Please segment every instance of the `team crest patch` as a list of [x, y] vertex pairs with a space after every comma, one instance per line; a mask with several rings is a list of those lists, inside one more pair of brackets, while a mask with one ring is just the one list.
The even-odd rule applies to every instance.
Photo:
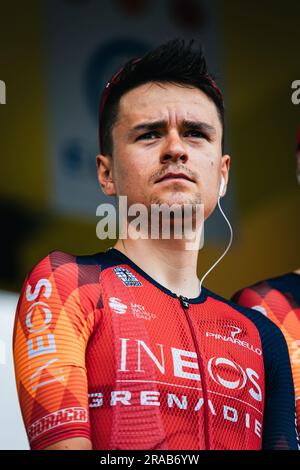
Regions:
[[142, 286], [142, 284], [136, 277], [133, 273], [126, 268], [120, 267], [116, 267], [112, 269], [115, 273], [123, 283], [127, 286]]

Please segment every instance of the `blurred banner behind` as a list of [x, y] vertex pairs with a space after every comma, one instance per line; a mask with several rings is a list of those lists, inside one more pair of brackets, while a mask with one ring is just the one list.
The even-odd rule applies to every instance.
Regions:
[[[13, 381], [11, 338], [15, 303], [27, 272], [51, 250], [57, 249], [76, 254], [86, 254], [104, 250], [114, 244], [114, 240], [99, 241], [96, 236], [96, 207], [102, 202], [114, 202], [104, 197], [97, 183], [95, 158], [98, 151], [97, 112], [100, 94], [110, 76], [132, 56], [139, 56], [151, 48], [174, 37], [191, 38], [203, 43], [209, 66], [225, 95], [226, 151], [232, 156], [230, 186], [223, 204], [234, 228], [234, 242], [230, 251], [204, 283], [207, 287], [227, 297], [245, 285], [300, 268], [299, 238], [300, 234], [300, 189], [296, 179], [295, 139], [300, 122], [300, 106], [291, 102], [292, 82], [300, 79], [300, 57], [299, 34], [300, 2], [296, 0], [281, 2], [255, 0], [251, 2], [209, 0], [48, 0], [8, 3], [1, 5], [0, 52], [0, 79], [5, 96], [0, 105], [0, 215], [1, 219], [0, 282], [0, 324], [1, 410], [0, 444], [5, 448], [25, 448], [27, 443], [23, 430]], [[217, 210], [205, 228], [205, 245], [199, 256], [199, 278], [211, 266], [227, 245], [229, 234], [224, 221]]]

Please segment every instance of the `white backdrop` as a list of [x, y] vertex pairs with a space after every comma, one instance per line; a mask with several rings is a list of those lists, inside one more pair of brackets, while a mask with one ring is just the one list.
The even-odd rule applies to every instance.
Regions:
[[12, 349], [12, 337], [16, 305], [18, 300], [18, 295], [16, 294], [0, 291], [0, 424], [0, 450], [8, 450], [29, 449], [28, 441], [26, 435], [21, 413], [19, 405], [15, 380]]

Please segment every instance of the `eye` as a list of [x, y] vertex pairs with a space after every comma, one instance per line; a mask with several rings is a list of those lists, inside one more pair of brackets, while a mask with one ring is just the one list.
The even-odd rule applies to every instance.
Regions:
[[189, 136], [199, 138], [203, 138], [207, 139], [207, 137], [203, 132], [196, 130], [190, 130], [185, 133], [185, 135], [191, 135]]
[[138, 136], [136, 140], [145, 140], [143, 139], [149, 140], [153, 140], [153, 137], [158, 137], [159, 135], [160, 134], [156, 131], [150, 131], [152, 132], [148, 132], [139, 136]]

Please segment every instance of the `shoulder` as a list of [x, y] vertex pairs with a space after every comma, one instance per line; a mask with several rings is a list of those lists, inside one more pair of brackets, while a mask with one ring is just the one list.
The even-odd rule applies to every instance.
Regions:
[[118, 261], [114, 255], [108, 250], [104, 252], [82, 255], [76, 255], [58, 250], [53, 250], [38, 262], [29, 272], [25, 280], [22, 291], [25, 289], [30, 291], [37, 290], [44, 285], [46, 289], [48, 288], [59, 292], [61, 297], [65, 298], [75, 291], [77, 292], [81, 299], [89, 297], [98, 297], [101, 286], [103, 282], [103, 273], [106, 269], [117, 265]]
[[269, 350], [276, 348], [276, 344], [278, 344], [278, 348], [283, 343], [284, 350], [286, 346], [284, 336], [280, 329], [276, 325], [276, 324], [267, 317], [260, 312], [256, 310], [239, 304], [232, 300], [229, 300], [221, 296], [211, 292], [209, 292], [208, 295], [226, 304], [245, 317], [251, 321], [256, 327], [259, 332], [262, 342], [264, 348]]
[[240, 314], [250, 320], [254, 325], [260, 336], [266, 373], [269, 378], [275, 377], [279, 368], [290, 368], [287, 344], [284, 335], [277, 325], [267, 317], [257, 310], [240, 305], [231, 300], [228, 300], [216, 294], [209, 292], [210, 296], [228, 305]]
[[51, 311], [51, 315], [55, 315], [61, 319], [66, 317], [61, 312], [68, 312], [68, 315], [76, 319], [82, 318], [101, 310], [102, 306], [100, 266], [103, 254], [78, 256], [58, 250], [55, 250], [50, 252], [36, 264], [29, 272], [24, 282], [21, 290], [17, 307], [17, 318], [21, 317], [33, 308], [46, 308]]
[[232, 296], [233, 301], [240, 305], [254, 309], [266, 316], [267, 316], [281, 328], [285, 331], [286, 326], [283, 325], [283, 318], [300, 303], [299, 286], [300, 288], [300, 277], [294, 273], [288, 273], [279, 276], [260, 281], [242, 289]]
[[36, 264], [29, 272], [24, 282], [19, 300], [22, 302], [25, 296], [26, 300], [37, 299], [43, 297], [65, 303], [67, 300], [77, 302], [83, 307], [86, 303], [89, 307], [91, 299], [97, 306], [99, 301], [101, 282], [101, 268], [107, 257], [105, 253], [100, 253], [89, 255], [75, 255], [59, 250], [55, 250], [50, 252]]
[[261, 297], [265, 297], [271, 293], [280, 292], [284, 291], [286, 287], [290, 284], [293, 277], [293, 273], [286, 273], [278, 276], [265, 279], [244, 287], [234, 294], [233, 299], [236, 299], [242, 296], [252, 296], [256, 294]]
[[59, 250], [53, 250], [45, 256], [32, 267], [27, 276], [30, 277], [40, 274], [48, 275], [56, 271], [56, 269], [74, 265], [76, 262], [76, 256]]
[[106, 264], [107, 258], [107, 254], [104, 252], [88, 255], [76, 255], [54, 249], [32, 267], [26, 278], [31, 279], [39, 277], [49, 277], [51, 276], [59, 282], [68, 278], [69, 280], [76, 279], [80, 285], [83, 283], [91, 283], [100, 279], [94, 274], [99, 273], [99, 268]]

